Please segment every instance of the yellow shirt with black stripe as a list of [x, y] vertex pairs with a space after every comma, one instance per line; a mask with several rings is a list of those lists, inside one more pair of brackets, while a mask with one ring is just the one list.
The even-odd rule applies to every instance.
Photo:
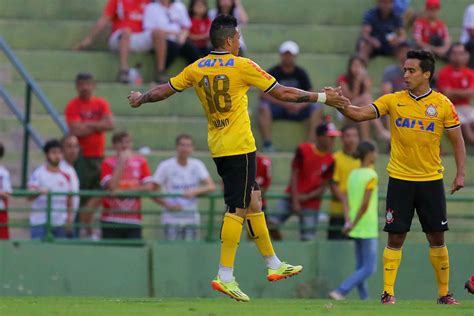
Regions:
[[[360, 167], [361, 161], [355, 158], [351, 155], [345, 153], [345, 152], [341, 150], [334, 153], [334, 166], [335, 166], [332, 180], [337, 183], [340, 192], [346, 194], [347, 190], [347, 181], [351, 172], [355, 169]], [[343, 215], [343, 207], [342, 203], [334, 196], [330, 204], [330, 215], [342, 217]]]
[[175, 77], [170, 79], [169, 84], [175, 91], [180, 92], [187, 88], [194, 87], [195, 91], [199, 98], [208, 120], [208, 144], [213, 157], [229, 156], [249, 153], [256, 151], [255, 140], [251, 130], [251, 125], [248, 110], [248, 101], [247, 92], [252, 85], [265, 92], [269, 92], [277, 83], [276, 79], [264, 71], [254, 62], [247, 58], [238, 57], [226, 52], [212, 52], [207, 56], [200, 59], [188, 66], [179, 74]]
[[441, 93], [431, 90], [420, 96], [415, 96], [405, 90], [385, 95], [374, 101], [373, 105], [378, 117], [385, 115], [390, 115], [391, 138], [391, 154], [387, 170], [390, 176], [397, 179], [412, 181], [429, 181], [442, 179], [444, 169], [441, 163], [440, 152], [440, 142], [444, 130], [460, 127], [460, 121], [453, 105], [449, 99]]

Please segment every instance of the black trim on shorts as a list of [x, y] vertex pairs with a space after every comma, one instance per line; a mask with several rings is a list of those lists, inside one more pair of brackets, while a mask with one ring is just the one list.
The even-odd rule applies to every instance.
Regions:
[[183, 91], [184, 90], [180, 90], [176, 88], [172, 85], [171, 80], [169, 80], [168, 83], [170, 86], [174, 91], [179, 93]]
[[226, 156], [213, 158], [216, 165], [219, 176], [222, 178], [224, 185], [224, 199], [229, 212], [235, 211], [236, 208], [247, 209], [250, 204], [251, 194], [253, 190], [259, 188], [255, 180], [256, 178], [256, 152], [253, 152], [244, 154], [231, 156]]
[[384, 231], [392, 233], [405, 233], [410, 231], [412, 219], [416, 210], [422, 228], [424, 233], [435, 232], [440, 232], [448, 230], [446, 207], [446, 201], [444, 189], [444, 184], [442, 179], [430, 181], [410, 181], [398, 179], [390, 177], [387, 190], [385, 224]]

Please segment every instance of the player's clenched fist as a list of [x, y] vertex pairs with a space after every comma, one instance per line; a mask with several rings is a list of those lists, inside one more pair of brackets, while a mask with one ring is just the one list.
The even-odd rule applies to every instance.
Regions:
[[131, 91], [131, 92], [128, 96], [129, 103], [131, 107], [135, 108], [140, 106], [142, 104], [141, 99], [142, 93], [133, 91]]

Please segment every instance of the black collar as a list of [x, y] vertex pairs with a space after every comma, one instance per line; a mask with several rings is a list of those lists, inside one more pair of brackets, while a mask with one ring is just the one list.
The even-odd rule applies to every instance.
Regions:
[[217, 55], [222, 55], [231, 54], [227, 51], [212, 51], [208, 54]]
[[432, 90], [430, 87], [429, 91], [419, 96], [417, 96], [413, 95], [410, 91], [409, 93], [410, 97], [411, 97], [417, 101], [418, 101], [424, 98], [429, 96], [432, 92]]

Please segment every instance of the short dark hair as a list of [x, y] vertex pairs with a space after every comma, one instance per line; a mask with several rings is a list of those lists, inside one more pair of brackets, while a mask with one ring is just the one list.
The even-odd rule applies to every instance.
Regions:
[[5, 151], [4, 146], [0, 141], [0, 159], [3, 158]]
[[420, 67], [423, 72], [430, 72], [430, 76], [429, 79], [431, 80], [434, 74], [435, 70], [435, 58], [432, 52], [421, 50], [411, 50], [407, 52], [407, 59], [416, 59], [420, 60]]
[[351, 129], [355, 129], [359, 134], [359, 130], [357, 126], [353, 124], [348, 124], [344, 125], [341, 129], [341, 131], [343, 134], [347, 131]]
[[230, 15], [218, 15], [213, 21], [211, 25], [210, 32], [210, 39], [212, 44], [215, 49], [224, 47], [227, 38], [235, 36], [237, 24], [236, 18]]
[[70, 134], [67, 134], [63, 136], [60, 140], [61, 145], [63, 148], [65, 143], [68, 139], [73, 138], [78, 138], [74, 135]]
[[177, 146], [182, 139], [187, 139], [192, 140], [190, 141], [194, 143], [194, 141], [191, 135], [187, 134], [183, 134], [185, 133], [181, 134], [179, 134], [176, 138], [175, 143]]
[[376, 147], [375, 144], [370, 141], [363, 141], [361, 142], [360, 142], [354, 154], [354, 157], [358, 159], [362, 160], [370, 153], [376, 151]]
[[466, 46], [460, 42], [456, 42], [452, 44], [449, 49], [447, 53], [447, 57], [450, 58], [453, 50], [454, 50], [454, 48], [458, 46], [462, 46], [464, 49], [464, 50], [468, 51], [466, 50]]
[[57, 148], [62, 149], [62, 147], [60, 141], [56, 139], [50, 139], [44, 144], [43, 148], [43, 152], [46, 154], [48, 154], [51, 149]]
[[75, 82], [76, 84], [83, 81], [92, 81], [94, 80], [94, 76], [90, 73], [83, 72], [85, 73], [79, 73], [76, 75]]
[[132, 136], [130, 134], [130, 133], [124, 130], [116, 132], [112, 135], [112, 144], [116, 144], [123, 140], [124, 138]]

